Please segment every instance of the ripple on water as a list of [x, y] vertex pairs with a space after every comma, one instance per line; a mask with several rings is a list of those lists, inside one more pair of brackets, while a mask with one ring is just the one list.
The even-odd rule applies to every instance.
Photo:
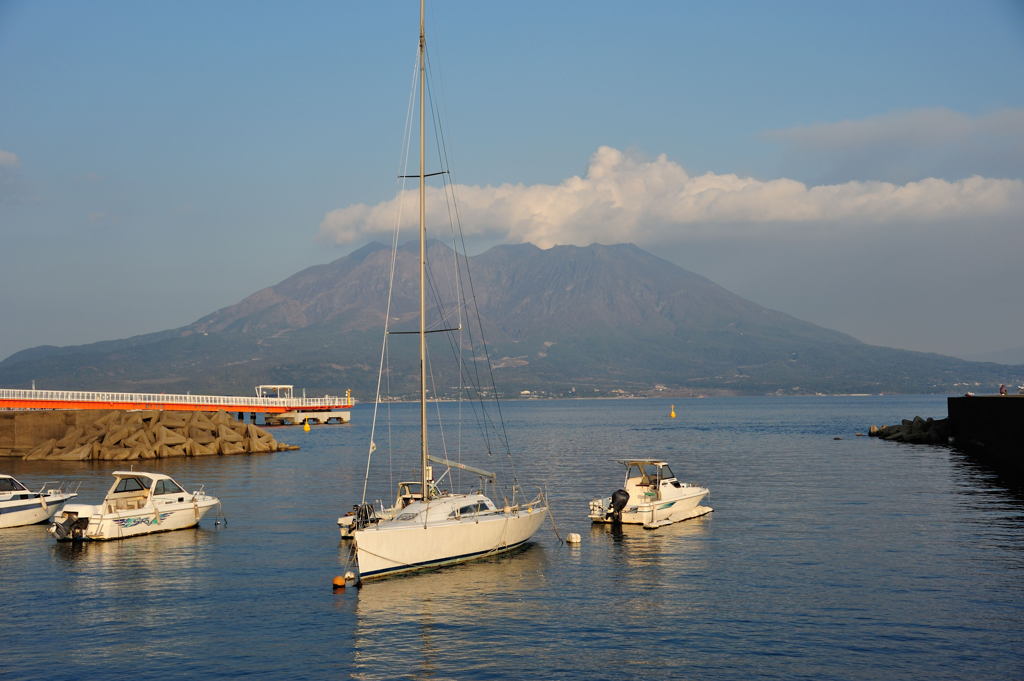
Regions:
[[[356, 410], [353, 426], [275, 431], [279, 438], [302, 445], [302, 451], [261, 456], [154, 462], [192, 490], [200, 484], [222, 499], [229, 524], [104, 544], [56, 545], [41, 526], [6, 530], [0, 536], [0, 591], [10, 614], [0, 625], [7, 679], [91, 679], [241, 678], [258, 679], [953, 679], [1010, 679], [1024, 676], [1018, 633], [1024, 628], [1024, 486], [954, 450], [894, 445], [852, 434], [914, 415], [943, 417], [944, 397], [676, 400], [677, 420], [667, 420], [669, 402], [656, 400], [516, 402], [505, 406], [521, 481], [547, 487], [559, 531], [583, 534], [582, 546], [566, 547], [547, 528], [521, 553], [332, 593], [329, 581], [345, 569], [347, 554], [333, 521], [360, 496], [369, 411]], [[665, 457], [680, 477], [710, 486], [713, 515], [654, 531], [589, 525], [585, 502], [620, 487], [623, 468], [610, 460], [627, 456]], [[109, 466], [11, 461], [7, 470], [31, 483], [63, 476], [83, 481], [81, 502], [97, 500], [109, 484]], [[384, 480], [371, 482], [371, 498], [387, 498], [404, 469], [382, 446], [374, 463]], [[395, 439], [415, 435], [416, 406], [392, 405], [403, 425]], [[482, 465], [505, 465], [497, 455]]]

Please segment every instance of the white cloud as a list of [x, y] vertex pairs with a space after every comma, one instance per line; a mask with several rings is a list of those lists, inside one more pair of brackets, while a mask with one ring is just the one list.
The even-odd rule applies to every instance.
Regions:
[[0, 167], [18, 167], [20, 164], [20, 160], [17, 155], [12, 152], [0, 149]]
[[[1024, 215], [1024, 181], [975, 176], [954, 181], [932, 178], [903, 183], [853, 181], [812, 186], [787, 178], [764, 180], [730, 174], [690, 175], [682, 166], [662, 155], [651, 160], [604, 146], [594, 153], [584, 177], [573, 176], [557, 184], [481, 186], [462, 185], [455, 188], [466, 236], [483, 235], [507, 242], [530, 242], [542, 247], [563, 244], [634, 242], [646, 247], [755, 234], [766, 237], [791, 236], [819, 231], [830, 225], [845, 231], [892, 222], [927, 223], [931, 221], [972, 220]], [[402, 227], [411, 227], [416, 218], [415, 191], [407, 191], [394, 199], [374, 205], [358, 204], [327, 213], [321, 224], [321, 234], [342, 245], [391, 234], [402, 201]], [[448, 224], [447, 210], [439, 189], [430, 188], [428, 221], [430, 225]]]

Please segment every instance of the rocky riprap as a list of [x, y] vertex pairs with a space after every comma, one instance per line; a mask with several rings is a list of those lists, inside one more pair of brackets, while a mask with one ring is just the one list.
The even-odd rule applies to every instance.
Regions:
[[[25, 412], [26, 427], [38, 436], [32, 439], [32, 433], [18, 433], [19, 446], [7, 450], [7, 454], [33, 460], [86, 461], [93, 460], [116, 461], [198, 456], [264, 453], [298, 449], [298, 447], [278, 442], [270, 433], [254, 425], [238, 421], [226, 412], [134, 411], [111, 410], [86, 412]], [[18, 411], [0, 416], [17, 428]]]
[[935, 419], [931, 418], [923, 419], [917, 415], [913, 420], [903, 419], [900, 425], [871, 426], [868, 435], [890, 441], [918, 444], [948, 444], [950, 435], [948, 419]]

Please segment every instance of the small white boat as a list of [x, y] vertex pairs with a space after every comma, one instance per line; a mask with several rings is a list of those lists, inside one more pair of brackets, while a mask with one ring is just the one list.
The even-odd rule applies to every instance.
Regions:
[[100, 540], [120, 539], [138, 535], [189, 528], [195, 526], [210, 509], [219, 504], [218, 499], [205, 493], [202, 489], [189, 493], [169, 476], [157, 473], [130, 471], [114, 471], [115, 480], [102, 503], [96, 505], [66, 504], [49, 528], [49, 532], [59, 541]]
[[644, 528], [651, 529], [711, 513], [713, 509], [699, 504], [710, 493], [708, 488], [677, 480], [666, 462], [654, 459], [621, 459], [616, 462], [626, 466], [626, 476], [623, 488], [618, 490], [610, 497], [591, 500], [589, 504], [589, 518], [595, 523], [641, 524]]
[[10, 475], [0, 474], [0, 528], [7, 528], [46, 522], [60, 510], [66, 501], [78, 495], [73, 492], [65, 491], [62, 486], [52, 482], [46, 482], [38, 492], [33, 492]]

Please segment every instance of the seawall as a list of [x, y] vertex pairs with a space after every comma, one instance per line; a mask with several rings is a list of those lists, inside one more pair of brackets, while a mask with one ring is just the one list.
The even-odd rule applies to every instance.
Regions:
[[1005, 396], [988, 395], [978, 396], [949, 397], [947, 404], [951, 442], [959, 448], [996, 458], [1001, 462], [1021, 466], [1024, 447], [1024, 395], [1009, 395]]
[[25, 452], [50, 439], [61, 439], [71, 427], [83, 427], [93, 424], [104, 413], [79, 410], [60, 410], [58, 411], [16, 411], [0, 412], [0, 456], [22, 456]]

